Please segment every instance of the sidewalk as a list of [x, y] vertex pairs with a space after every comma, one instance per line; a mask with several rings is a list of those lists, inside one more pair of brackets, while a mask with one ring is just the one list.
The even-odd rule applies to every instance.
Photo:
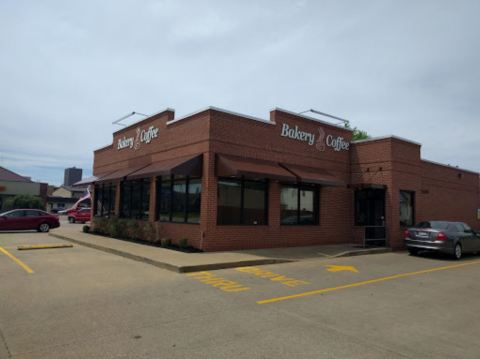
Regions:
[[76, 226], [66, 226], [51, 231], [49, 235], [58, 238], [74, 243], [146, 263], [162, 268], [181, 273], [246, 266], [251, 266], [281, 263], [322, 258], [327, 258], [389, 252], [389, 248], [359, 248], [352, 245], [334, 245], [280, 248], [219, 252], [197, 253], [188, 253], [121, 240], [102, 236], [84, 233]]

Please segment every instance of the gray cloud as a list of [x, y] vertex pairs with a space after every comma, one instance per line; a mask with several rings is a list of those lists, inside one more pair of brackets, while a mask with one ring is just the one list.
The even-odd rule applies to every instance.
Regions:
[[366, 130], [372, 135], [396, 134], [422, 143], [423, 157], [479, 171], [480, 90], [479, 49], [480, 24], [477, 20], [480, 5], [479, 1], [243, 1], [156, 1], [66, 2], [2, 1], [0, 5], [0, 79], [0, 164], [29, 175], [55, 183], [61, 182], [63, 166], [91, 167], [93, 149], [110, 143], [114, 120], [133, 110], [150, 114], [169, 106], [176, 108], [178, 117], [210, 104], [267, 119], [270, 108], [277, 106], [297, 111], [314, 108], [351, 119], [353, 125]]

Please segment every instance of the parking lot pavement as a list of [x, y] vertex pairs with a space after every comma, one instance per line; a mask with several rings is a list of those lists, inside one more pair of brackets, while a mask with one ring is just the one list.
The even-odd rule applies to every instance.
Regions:
[[480, 257], [469, 257], [457, 262], [438, 257], [412, 257], [402, 253], [395, 253], [229, 269], [186, 274], [178, 274], [149, 265], [80, 246], [70, 248], [17, 251], [17, 245], [63, 242], [45, 235], [33, 233], [0, 233], [0, 245], [35, 272], [30, 274], [9, 257], [0, 252], [0, 358], [293, 358], [479, 358], [480, 315], [476, 309], [480, 295]]

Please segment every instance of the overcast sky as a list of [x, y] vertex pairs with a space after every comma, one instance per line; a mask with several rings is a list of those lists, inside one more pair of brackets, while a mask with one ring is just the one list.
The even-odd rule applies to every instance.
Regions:
[[365, 130], [372, 136], [395, 134], [422, 143], [422, 158], [480, 171], [480, 1], [441, 0], [427, 1], [292, 1], [86, 1], [34, 1], [0, 0], [0, 165], [36, 179], [58, 185], [63, 182], [63, 168], [73, 166], [82, 167], [87, 176], [91, 174], [93, 150], [111, 143], [115, 120], [132, 111], [151, 114], [168, 107], [175, 108], [177, 117], [211, 105], [267, 119], [271, 108], [279, 107], [298, 112], [312, 108], [349, 119], [352, 125]]

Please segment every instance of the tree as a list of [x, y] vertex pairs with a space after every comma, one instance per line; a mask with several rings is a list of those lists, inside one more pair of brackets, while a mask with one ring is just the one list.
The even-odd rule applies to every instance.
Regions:
[[353, 128], [351, 127], [349, 122], [346, 122], [345, 124], [345, 128], [350, 129], [353, 131], [352, 136], [352, 141], [362, 140], [370, 138], [370, 137], [366, 131], [361, 130], [356, 127]]
[[25, 209], [44, 209], [45, 207], [42, 201], [39, 197], [31, 195], [18, 195], [9, 198], [5, 201], [4, 208], [5, 210], [18, 209], [24, 208]]

